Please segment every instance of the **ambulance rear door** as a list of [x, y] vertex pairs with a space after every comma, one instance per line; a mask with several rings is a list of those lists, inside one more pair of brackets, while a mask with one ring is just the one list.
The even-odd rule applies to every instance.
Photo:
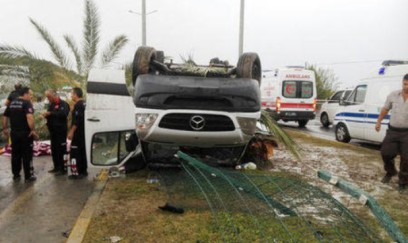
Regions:
[[313, 71], [301, 69], [291, 69], [280, 72], [280, 77], [282, 84], [280, 98], [281, 96], [281, 102], [280, 107], [281, 117], [288, 120], [303, 120], [314, 119], [315, 114], [317, 90], [316, 89], [315, 79]]

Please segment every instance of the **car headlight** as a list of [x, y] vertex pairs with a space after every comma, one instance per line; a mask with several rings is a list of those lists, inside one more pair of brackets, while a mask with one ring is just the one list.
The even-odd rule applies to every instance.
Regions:
[[247, 134], [248, 135], [254, 135], [254, 134], [256, 130], [257, 119], [253, 118], [237, 117], [238, 122], [243, 133]]
[[152, 126], [156, 120], [158, 116], [158, 114], [154, 113], [137, 113], [136, 116], [136, 130], [138, 135], [140, 139], [143, 139], [147, 134], [149, 130]]

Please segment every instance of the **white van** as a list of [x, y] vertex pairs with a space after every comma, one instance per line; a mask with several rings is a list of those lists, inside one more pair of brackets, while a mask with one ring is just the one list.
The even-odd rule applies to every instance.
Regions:
[[345, 100], [349, 96], [353, 89], [349, 88], [351, 89], [346, 89], [337, 91], [325, 102], [322, 105], [320, 109], [320, 121], [323, 127], [329, 127], [331, 123], [332, 124], [333, 124], [334, 118], [336, 113], [339, 108], [339, 104], [341, 100]]
[[276, 120], [291, 121], [297, 121], [300, 127], [304, 127], [310, 119], [314, 119], [316, 115], [316, 100], [317, 94], [315, 78], [315, 74], [312, 70], [307, 70], [302, 67], [288, 67], [286, 68], [280, 68], [272, 70], [263, 71], [263, 77], [260, 89], [261, 89], [261, 96], [262, 108], [270, 112]]
[[402, 89], [402, 79], [405, 74], [408, 73], [408, 65], [400, 65], [396, 66], [389, 66], [381, 68], [379, 74], [375, 77], [364, 79], [360, 82], [358, 84], [348, 98], [339, 105], [341, 105], [336, 114], [334, 120], [336, 140], [348, 143], [352, 139], [357, 139], [364, 140], [376, 143], [381, 143], [385, 135], [389, 123], [390, 115], [388, 115], [383, 119], [380, 132], [375, 132], [375, 125], [380, 112], [388, 95], [393, 91]]

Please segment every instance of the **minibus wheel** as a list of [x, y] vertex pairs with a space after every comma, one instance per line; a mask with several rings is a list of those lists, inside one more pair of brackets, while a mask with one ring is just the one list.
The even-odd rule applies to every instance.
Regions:
[[134, 58], [132, 68], [132, 82], [134, 86], [138, 75], [145, 74], [149, 73], [150, 69], [150, 63], [151, 61], [156, 59], [156, 51], [154, 48], [146, 46], [142, 46], [137, 49], [137, 50], [134, 56]]

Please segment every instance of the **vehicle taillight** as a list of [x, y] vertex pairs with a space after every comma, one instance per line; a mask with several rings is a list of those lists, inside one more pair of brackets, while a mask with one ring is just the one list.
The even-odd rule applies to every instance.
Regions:
[[317, 99], [315, 98], [313, 102], [313, 112], [316, 112], [316, 110], [317, 106], [316, 108], [317, 103]]
[[276, 99], [276, 112], [280, 112], [281, 104], [281, 99], [282, 98], [278, 97]]

